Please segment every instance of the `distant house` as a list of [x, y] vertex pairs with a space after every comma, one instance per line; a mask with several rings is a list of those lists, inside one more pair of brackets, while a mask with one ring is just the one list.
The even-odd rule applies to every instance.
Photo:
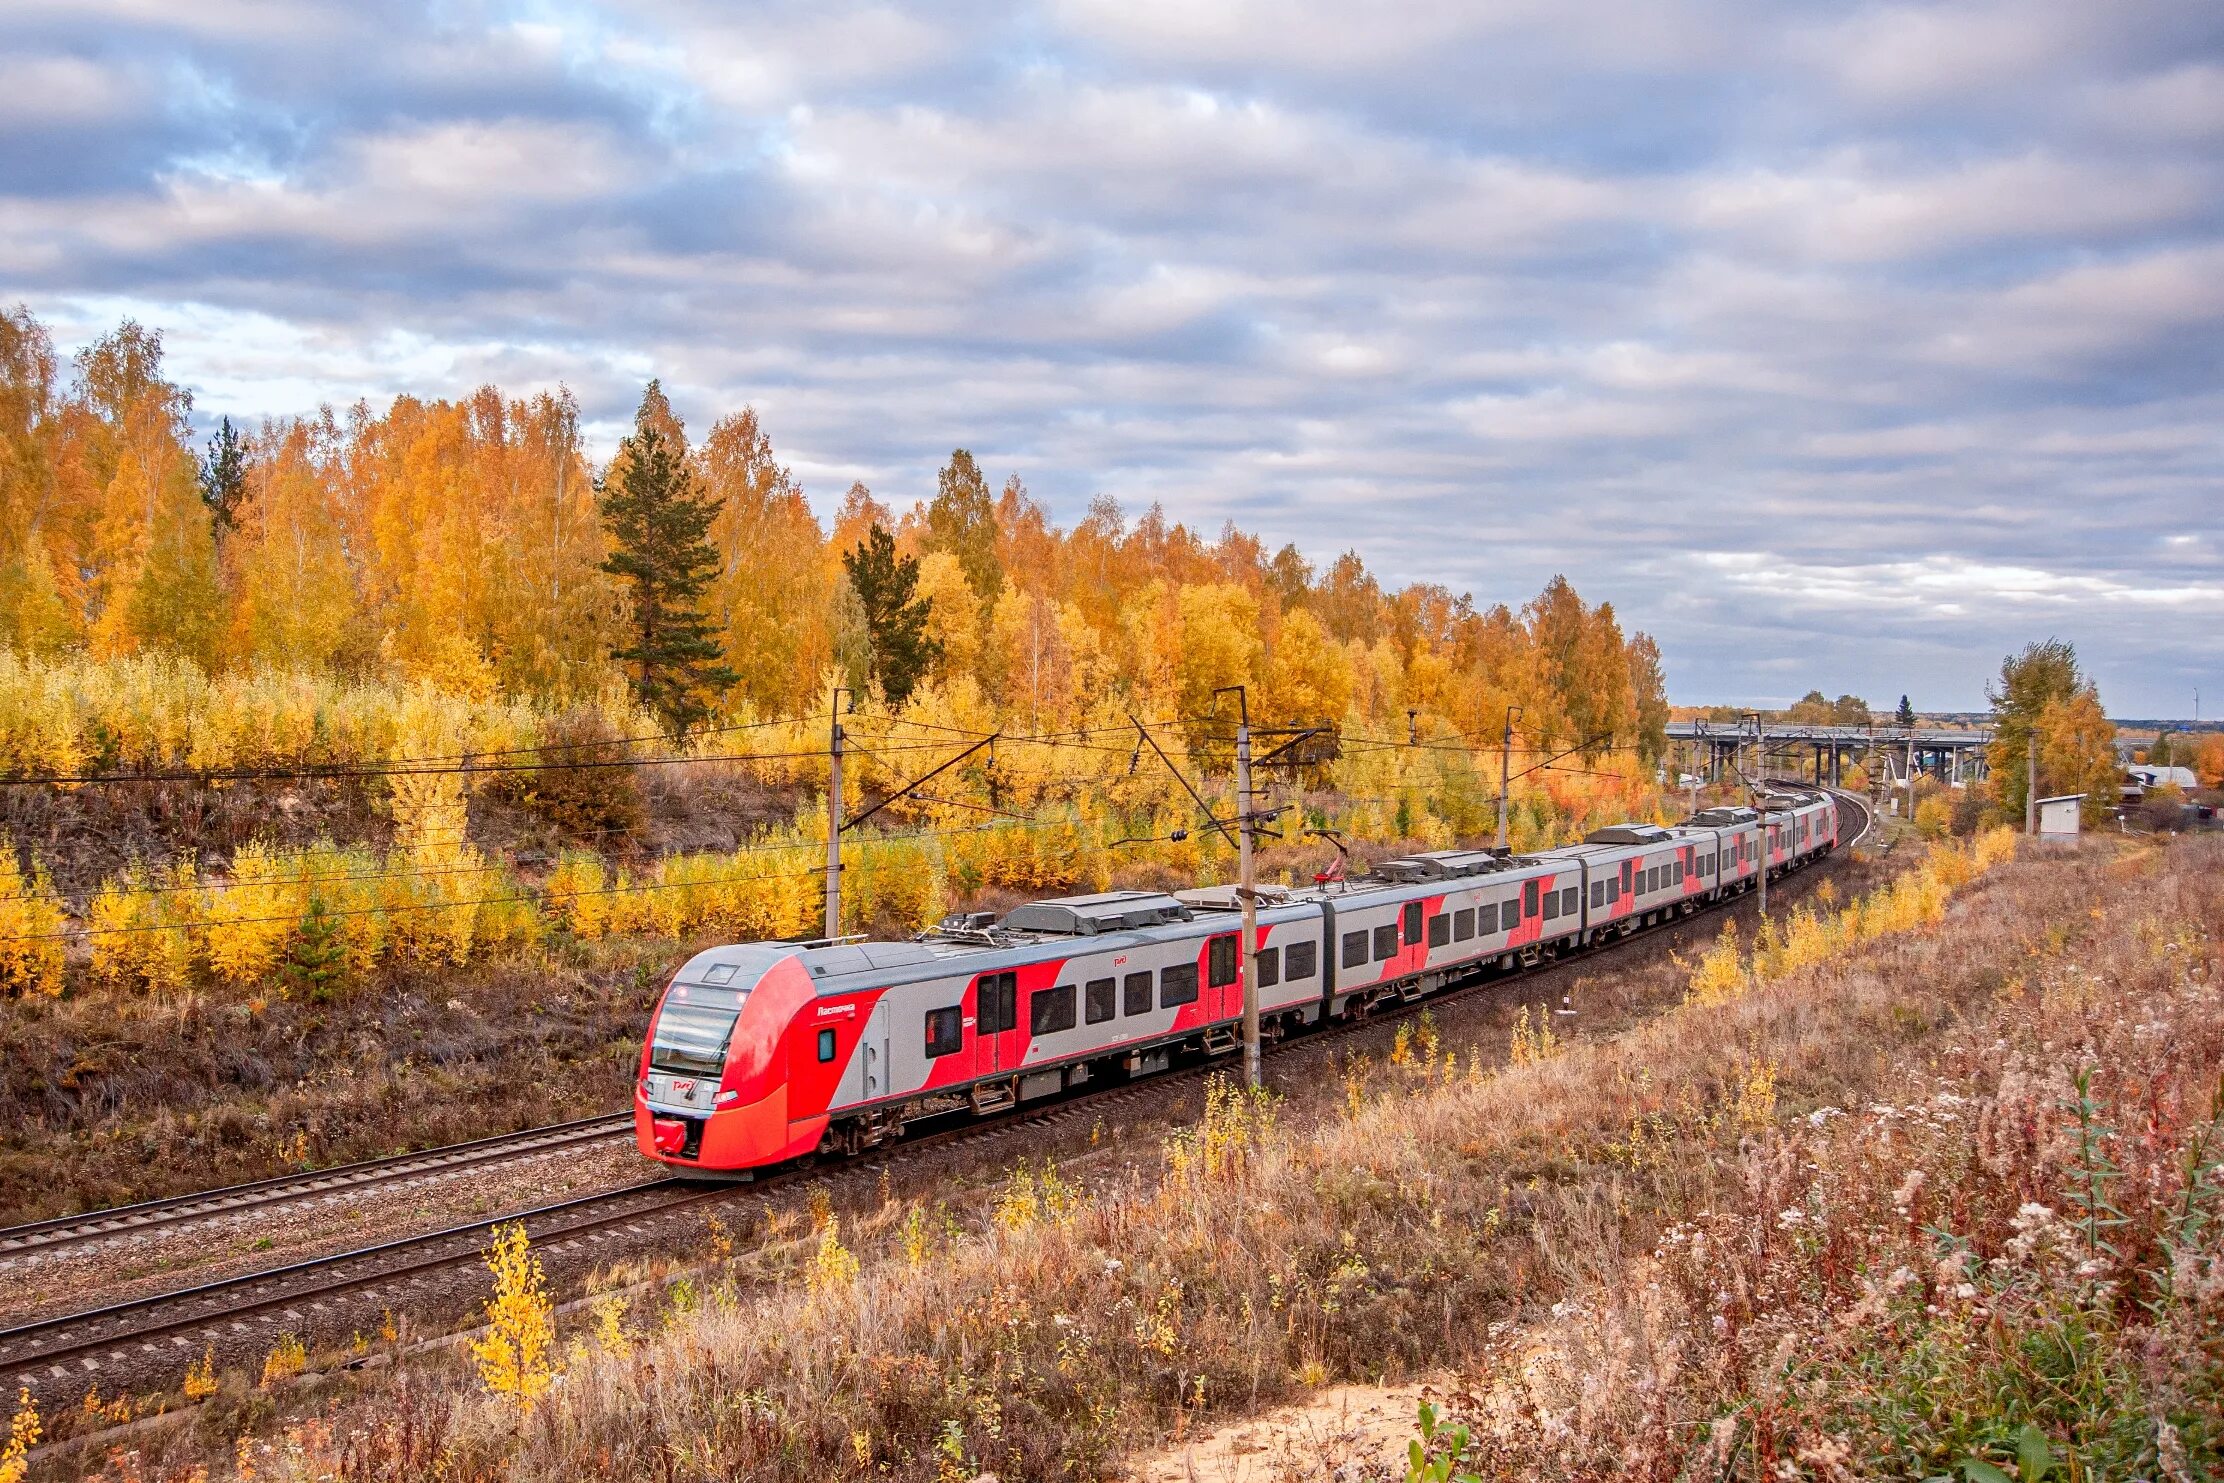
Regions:
[[2177, 766], [2140, 763], [2129, 766], [2126, 770], [2127, 777], [2144, 789], [2152, 789], [2169, 785], [2188, 790], [2198, 787], [2198, 778], [2192, 769]]
[[2081, 793], [2038, 799], [2037, 804], [2038, 825], [2040, 838], [2073, 839], [2080, 835], [2081, 805], [2086, 795]]

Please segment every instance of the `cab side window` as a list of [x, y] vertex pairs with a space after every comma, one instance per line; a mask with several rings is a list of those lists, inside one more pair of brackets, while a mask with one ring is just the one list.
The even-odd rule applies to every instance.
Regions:
[[930, 1060], [957, 1052], [962, 1046], [962, 1015], [960, 1005], [927, 1011], [925, 1017], [925, 1053]]

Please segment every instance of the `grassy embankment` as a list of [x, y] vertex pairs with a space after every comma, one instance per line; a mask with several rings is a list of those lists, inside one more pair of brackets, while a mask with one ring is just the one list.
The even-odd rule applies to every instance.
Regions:
[[1670, 1476], [1702, 1458], [1732, 1475], [1938, 1473], [1974, 1460], [2005, 1468], [2043, 1437], [2057, 1465], [2113, 1474], [2214, 1468], [2220, 1359], [2215, 1097], [2224, 1041], [2212, 923], [2224, 916], [2213, 844], [2118, 858], [2103, 850], [1993, 865], [1946, 852], [1869, 898], [1695, 965], [1691, 1003], [1616, 1040], [1559, 1048], [1526, 1023], [1505, 1071], [1449, 1062], [1427, 1045], [1347, 1087], [1344, 1113], [1304, 1124], [1230, 1096], [1152, 1170], [1084, 1195], [1056, 1176], [1020, 1174], [987, 1219], [892, 1205], [861, 1232], [823, 1231], [784, 1283], [710, 1270], [676, 1303], [575, 1343], [554, 1395], [525, 1418], [449, 1370], [369, 1391], [257, 1453], [261, 1474], [310, 1476], [344, 1452], [360, 1477], [760, 1476], [1106, 1476], [1123, 1454], [1218, 1415], [1294, 1399], [1326, 1380], [1457, 1372], [1477, 1377], [1455, 1409], [1480, 1437], [1466, 1463], [1492, 1476]]

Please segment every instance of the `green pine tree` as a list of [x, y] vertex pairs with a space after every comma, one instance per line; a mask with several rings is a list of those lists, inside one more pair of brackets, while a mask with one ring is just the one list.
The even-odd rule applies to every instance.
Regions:
[[239, 438], [227, 416], [222, 419], [218, 433], [209, 441], [207, 454], [201, 461], [199, 475], [202, 499], [213, 517], [217, 533], [220, 537], [235, 526], [239, 508], [245, 497], [247, 462], [246, 444]]
[[293, 945], [282, 971], [288, 986], [311, 1002], [327, 1002], [333, 997], [345, 972], [345, 947], [340, 939], [338, 922], [321, 897], [312, 897], [295, 933]]
[[677, 734], [701, 722], [711, 713], [707, 697], [729, 690], [740, 677], [721, 662], [724, 654], [700, 599], [720, 567], [716, 552], [705, 538], [718, 507], [699, 491], [679, 449], [645, 416], [619, 449], [617, 487], [602, 489], [601, 516], [617, 546], [601, 568], [630, 585], [630, 642], [612, 650], [612, 657], [630, 668], [630, 682], [637, 699]]
[[924, 631], [931, 604], [914, 596], [919, 571], [916, 558], [896, 556], [893, 540], [885, 528], [875, 524], [857, 546], [843, 555], [844, 568], [863, 615], [871, 653], [871, 670], [885, 700], [892, 706], [903, 704], [940, 648]]
[[1911, 727], [1915, 724], [1916, 716], [1908, 696], [1903, 694], [1899, 702], [1896, 715], [1897, 723], [1903, 727]]

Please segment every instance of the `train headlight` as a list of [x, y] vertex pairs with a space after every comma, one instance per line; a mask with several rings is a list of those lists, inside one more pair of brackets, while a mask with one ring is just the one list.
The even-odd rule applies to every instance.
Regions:
[[726, 1106], [738, 1100], [740, 1093], [734, 1090], [727, 1090], [717, 1093], [715, 1099], [716, 1106]]

